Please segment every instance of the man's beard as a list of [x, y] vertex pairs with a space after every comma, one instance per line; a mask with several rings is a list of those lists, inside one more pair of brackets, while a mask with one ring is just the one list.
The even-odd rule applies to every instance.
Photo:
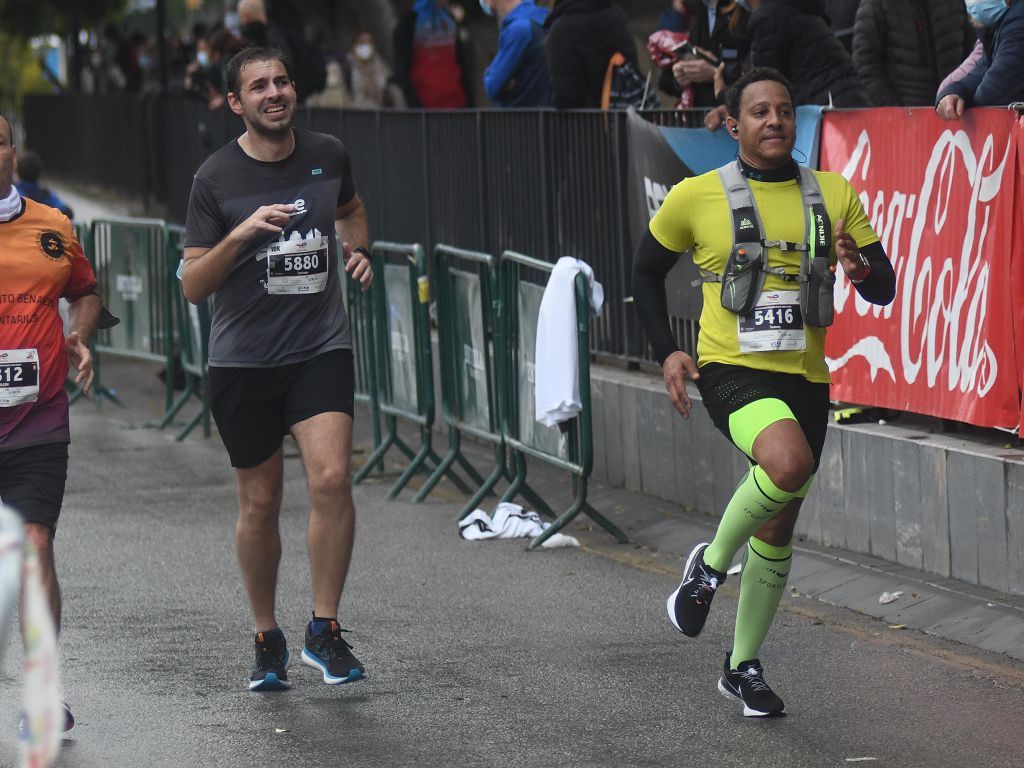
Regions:
[[267, 125], [260, 120], [255, 120], [249, 121], [250, 128], [262, 137], [269, 139], [277, 139], [288, 133], [291, 129], [294, 121], [295, 114], [293, 111], [288, 120], [283, 122], [277, 122], [271, 125]]

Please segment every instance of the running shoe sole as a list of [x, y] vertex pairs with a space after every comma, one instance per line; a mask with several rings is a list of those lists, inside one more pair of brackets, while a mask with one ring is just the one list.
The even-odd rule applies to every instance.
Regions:
[[301, 659], [303, 663], [322, 672], [324, 684], [333, 685], [337, 685], [360, 681], [368, 677], [367, 673], [363, 670], [359, 669], [354, 669], [345, 677], [338, 677], [330, 674], [325, 664], [312, 654], [303, 648]]
[[[260, 680], [249, 680], [249, 691], [276, 691], [287, 690], [291, 688], [291, 683], [287, 680], [283, 680], [274, 672], [269, 672], [265, 677]], [[285, 669], [286, 671], [290, 663], [290, 653], [286, 656], [285, 663]]]
[[680, 584], [672, 594], [667, 598], [666, 605], [667, 614], [673, 626], [680, 632], [689, 637], [695, 637], [698, 635], [690, 635], [683, 631], [677, 622], [675, 613], [675, 604], [682, 588], [686, 581], [686, 577], [690, 572], [695, 559], [702, 550], [707, 548], [708, 543], [700, 543], [695, 546], [688, 557], [683, 572], [684, 577]]
[[773, 713], [760, 711], [749, 707], [740, 695], [731, 690], [726, 684], [724, 679], [720, 678], [718, 682], [718, 691], [725, 697], [731, 700], [741, 703], [743, 706], [743, 713], [745, 717], [760, 718], [785, 717], [786, 713], [783, 711]]

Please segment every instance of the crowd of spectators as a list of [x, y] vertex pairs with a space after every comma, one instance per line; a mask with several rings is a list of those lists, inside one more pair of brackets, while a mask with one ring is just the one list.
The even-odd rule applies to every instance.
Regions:
[[[303, 36], [269, 21], [263, 0], [238, 0], [233, 27], [196, 25], [189, 34], [168, 41], [168, 72], [172, 89], [220, 109], [225, 99], [224, 65], [245, 45], [275, 45], [290, 59], [301, 102], [323, 107], [456, 109], [474, 106], [479, 87], [494, 107], [596, 108], [608, 105], [609, 83], [621, 65], [647, 75], [650, 90], [662, 93], [662, 105], [709, 110], [705, 123], [712, 131], [722, 125], [724, 91], [751, 67], [774, 66], [790, 80], [797, 103], [844, 107], [932, 105], [947, 120], [961, 116], [966, 107], [1024, 102], [1024, 0], [669, 0], [647, 42], [650, 59], [638, 57], [638, 31], [615, 0], [478, 0], [483, 13], [493, 18], [498, 34], [496, 52], [479, 75], [471, 67], [465, 9], [449, 0], [414, 0], [393, 31], [389, 64], [370, 32], [358, 32], [349, 51], [327, 50], [322, 28], [310, 26]], [[159, 91], [156, 41], [141, 34], [128, 35], [112, 23], [83, 61], [82, 88], [88, 92], [126, 91], [143, 93]]]

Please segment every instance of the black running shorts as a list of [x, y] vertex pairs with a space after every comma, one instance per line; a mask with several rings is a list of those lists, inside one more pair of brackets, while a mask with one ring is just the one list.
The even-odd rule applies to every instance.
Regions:
[[321, 413], [340, 412], [352, 416], [354, 411], [354, 364], [352, 350], [342, 349], [324, 353], [308, 361], [271, 368], [245, 368], [211, 367], [209, 377], [212, 414], [229, 455], [233, 468], [252, 468], [269, 459], [281, 445], [283, 438], [293, 425]]
[[753, 402], [766, 398], [778, 399], [787, 405], [802, 429], [814, 457], [814, 472], [818, 468], [827, 432], [830, 406], [829, 385], [809, 381], [799, 374], [778, 373], [719, 363], [709, 363], [699, 367], [700, 376], [696, 382], [706, 409], [716, 427], [730, 440], [730, 415]]
[[68, 467], [69, 445], [65, 442], [31, 446], [0, 451], [0, 502], [14, 510], [27, 523], [34, 523], [48, 527], [51, 531], [55, 531], [63, 502]]

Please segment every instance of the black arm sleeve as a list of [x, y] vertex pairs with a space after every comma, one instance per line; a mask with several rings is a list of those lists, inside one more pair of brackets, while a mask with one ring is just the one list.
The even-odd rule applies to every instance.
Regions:
[[894, 271], [887, 255], [879, 241], [860, 249], [863, 256], [867, 257], [872, 271], [862, 283], [854, 285], [860, 295], [866, 300], [874, 304], [887, 305], [894, 300], [896, 288], [896, 281]]
[[663, 247], [648, 230], [643, 235], [634, 256], [632, 272], [633, 302], [659, 365], [664, 363], [665, 359], [679, 348], [672, 334], [669, 322], [665, 284], [666, 276], [678, 261], [680, 255]]

